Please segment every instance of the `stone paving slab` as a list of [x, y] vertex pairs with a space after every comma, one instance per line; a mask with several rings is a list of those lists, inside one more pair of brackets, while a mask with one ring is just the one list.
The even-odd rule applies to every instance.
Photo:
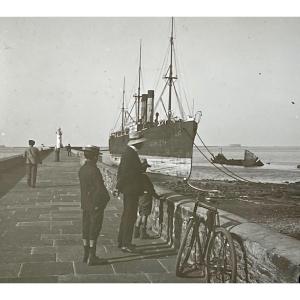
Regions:
[[40, 247], [33, 247], [31, 251], [31, 254], [55, 254], [57, 250], [56, 247], [52, 246], [44, 246]]
[[168, 273], [172, 273], [175, 274], [176, 258], [176, 256], [169, 258], [159, 258], [158, 260], [164, 267], [167, 271]]
[[32, 256], [28, 257], [28, 260], [24, 260], [23, 262], [55, 262], [56, 260], [56, 254], [54, 253], [39, 253], [35, 254], [36, 253], [32, 254], [30, 255]]
[[36, 221], [32, 222], [19, 222], [15, 225], [18, 226], [22, 227], [27, 226], [34, 226], [32, 227], [41, 226], [52, 226], [56, 225], [57, 226], [61, 226], [72, 225], [72, 222], [70, 221]]
[[[64, 262], [77, 261], [81, 262], [82, 260], [83, 252], [83, 248], [81, 245], [75, 246], [76, 245], [69, 247], [71, 246], [58, 246], [54, 247], [56, 248], [57, 261]], [[102, 247], [97, 247], [97, 254], [101, 256], [102, 256], [106, 253], [104, 248]]]
[[16, 248], [18, 245], [22, 245], [22, 247], [27, 246], [41, 246], [53, 244], [51, 240], [41, 240], [40, 238], [40, 234], [34, 233], [33, 234], [29, 233], [25, 233], [21, 231], [18, 234], [15, 230], [11, 232], [7, 232], [2, 238], [1, 243], [5, 243], [9, 245], [14, 245]]
[[20, 272], [19, 277], [38, 277], [42, 276], [59, 275], [70, 274], [74, 274], [73, 262], [37, 262], [33, 263], [23, 263]]
[[59, 211], [64, 211], [62, 212], [71, 211], [73, 212], [74, 211], [80, 211], [81, 213], [81, 208], [79, 207], [59, 207], [59, 209], [58, 207]]
[[154, 259], [147, 259], [143, 260], [140, 260], [124, 262], [121, 262], [117, 264], [113, 264], [114, 270], [115, 268], [116, 273], [145, 273], [145, 271], [148, 273], [165, 273], [166, 271], [158, 261]]
[[[80, 234], [81, 236], [81, 225], [76, 225], [72, 224], [72, 226], [67, 226], [61, 227], [61, 234]], [[73, 241], [78, 241], [78, 239], [77, 239]]]
[[67, 240], [62, 240], [58, 239], [60, 240], [53, 240], [53, 246], [76, 246], [80, 245], [81, 247], [81, 241]]
[[26, 211], [29, 213], [34, 212], [40, 214], [38, 215], [43, 214], [49, 213], [49, 210], [51, 214], [52, 213], [58, 212], [58, 207], [54, 207], [48, 206], [46, 207], [38, 207], [30, 208]]
[[111, 246], [117, 246], [117, 241], [113, 239], [111, 239], [108, 237], [100, 237], [98, 240], [98, 244], [102, 245]]
[[8, 205], [5, 207], [3, 208], [6, 209], [11, 210], [9, 209], [15, 210], [20, 209], [22, 211], [28, 209], [32, 209], [36, 208], [36, 205], [29, 204], [27, 205], [22, 204], [24, 205], [19, 204], [21, 205]]
[[[20, 253], [15, 254], [17, 253], [14, 251], [1, 251], [0, 258], [0, 264], [11, 263], [18, 263], [31, 262], [35, 262], [56, 261], [56, 254], [50, 254], [46, 253], [40, 254]], [[0, 272], [1, 274], [1, 269]]]
[[147, 277], [149, 278], [150, 282], [155, 283], [205, 283], [205, 281], [203, 279], [199, 278], [183, 278], [177, 277], [174, 273], [156, 274], [147, 273]]
[[23, 278], [17, 277], [13, 277], [1, 278], [0, 276], [0, 283], [57, 283], [58, 281], [58, 276], [47, 276], [45, 277], [21, 277]]
[[11, 246], [17, 247], [20, 246], [21, 243], [22, 247], [32, 247], [45, 246], [49, 246], [53, 245], [53, 241], [51, 240], [43, 240], [45, 241], [40, 240], [36, 239], [38, 240], [33, 239], [31, 240], [21, 241], [14, 239], [6, 239], [5, 237], [1, 240], [5, 243], [7, 243]]
[[33, 226], [17, 226], [17, 224], [14, 224], [14, 226], [11, 230], [11, 227], [9, 227], [6, 234], [10, 233], [11, 234], [16, 236], [17, 237], [20, 235], [26, 235], [28, 232], [32, 234], [35, 233], [38, 238], [40, 239], [41, 234], [59, 234], [59, 232], [57, 228], [53, 228], [53, 227], [50, 222], [50, 224], [46, 226], [45, 225]]
[[57, 212], [59, 213], [42, 214], [40, 214], [39, 218], [42, 219], [42, 218], [51, 217], [53, 219], [59, 219], [57, 218], [67, 219], [71, 218], [76, 220], [81, 218], [81, 212]]
[[88, 266], [87, 264], [80, 262], [76, 262], [74, 265], [75, 273], [76, 275], [85, 274], [115, 274], [114, 270], [111, 264], [106, 264], [95, 266]]
[[0, 266], [0, 278], [3, 277], [17, 277], [19, 273], [21, 265], [20, 263], [1, 263]]
[[73, 240], [80, 240], [82, 239], [82, 235], [80, 234], [42, 234], [41, 237], [42, 240], [56, 240], [60, 239]]
[[[60, 201], [57, 201], [49, 203], [49, 205], [54, 206], [59, 206], [59, 207], [63, 206], [78, 207], [76, 206], [80, 207], [80, 202], [76, 201], [62, 202], [64, 201], [58, 202]], [[37, 204], [37, 206], [43, 206], [43, 204]]]
[[74, 275], [59, 276], [58, 278], [58, 282], [62, 282], [83, 283], [150, 283], [150, 281], [146, 275], [142, 273], [138, 274], [131, 274], [125, 273], [127, 274], [112, 274], [90, 275], [78, 275], [74, 276]]

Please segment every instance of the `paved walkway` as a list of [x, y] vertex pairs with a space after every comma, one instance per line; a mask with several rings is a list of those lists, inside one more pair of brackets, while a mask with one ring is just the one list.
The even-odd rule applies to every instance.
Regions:
[[37, 187], [33, 189], [26, 186], [26, 178], [16, 177], [16, 185], [0, 198], [0, 282], [121, 282], [131, 283], [136, 282], [146, 283], [153, 282], [192, 282], [196, 280], [177, 278], [174, 273], [176, 254], [174, 250], [161, 239], [154, 240], [134, 241], [138, 246], [139, 253], [133, 254], [124, 254], [117, 248], [116, 241], [117, 233], [122, 207], [122, 202], [116, 198], [112, 198], [105, 212], [104, 224], [98, 243], [97, 254], [101, 257], [109, 259], [108, 264], [99, 266], [88, 266], [82, 263], [81, 227], [80, 194], [78, 178], [79, 160], [75, 157], [67, 157], [63, 151], [61, 155], [61, 162], [55, 162], [53, 153], [44, 160], [43, 164], [38, 170]]

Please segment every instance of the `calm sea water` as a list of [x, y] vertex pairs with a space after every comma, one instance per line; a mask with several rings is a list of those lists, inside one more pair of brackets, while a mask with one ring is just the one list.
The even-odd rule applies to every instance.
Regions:
[[[263, 167], [254, 167], [248, 168], [236, 166], [225, 166], [234, 172], [238, 175], [252, 181], [281, 183], [286, 182], [295, 182], [300, 181], [300, 169], [296, 169], [300, 162], [300, 147], [227, 147], [222, 147], [223, 154], [228, 158], [242, 159], [244, 155], [244, 150], [247, 149], [256, 154], [265, 164]], [[188, 176], [190, 169], [190, 160], [184, 159], [167, 159], [158, 157], [154, 158], [147, 157], [152, 166], [148, 171], [158, 172], [170, 175]], [[232, 179], [218, 170], [207, 161], [197, 149], [194, 149], [192, 168], [192, 178], [199, 179], [210, 179], [219, 180]], [[0, 149], [0, 159], [6, 157], [24, 153], [24, 147], [4, 147]], [[209, 147], [210, 151], [216, 155], [221, 151], [221, 147]], [[206, 151], [204, 147], [199, 148], [210, 158], [210, 154]]]
[[[243, 159], [245, 149], [249, 150], [255, 154], [265, 165], [261, 167], [254, 167], [248, 168], [237, 166], [225, 166], [240, 176], [244, 177], [249, 180], [264, 182], [275, 182], [279, 183], [286, 182], [293, 182], [300, 181], [300, 169], [296, 169], [300, 162], [300, 147], [226, 147], [222, 147], [222, 152], [228, 159], [232, 158], [237, 159]], [[194, 152], [192, 177], [202, 178], [206, 177], [209, 179], [231, 179], [226, 175], [217, 170], [195, 149]], [[220, 152], [221, 147], [209, 147], [210, 151], [216, 155]], [[204, 152], [203, 148], [200, 149]]]
[[23, 154], [25, 149], [27, 149], [24, 147], [0, 147], [0, 159], [3, 158], [12, 156], [17, 155]]

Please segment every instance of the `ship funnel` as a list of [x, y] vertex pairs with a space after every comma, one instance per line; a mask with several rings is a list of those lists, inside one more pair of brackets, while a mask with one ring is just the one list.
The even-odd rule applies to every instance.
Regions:
[[148, 90], [148, 95], [147, 112], [147, 123], [148, 121], [151, 125], [153, 123], [154, 113], [154, 90]]
[[142, 94], [141, 105], [141, 115], [142, 123], [144, 126], [147, 122], [147, 106], [148, 94]]

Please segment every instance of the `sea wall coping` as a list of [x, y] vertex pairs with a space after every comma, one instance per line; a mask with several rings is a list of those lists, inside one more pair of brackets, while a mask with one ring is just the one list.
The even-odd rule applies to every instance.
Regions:
[[[20, 166], [25, 163], [25, 158], [21, 154], [19, 155], [15, 155], [7, 157], [1, 158], [0, 161], [0, 172], [6, 171], [15, 167]], [[43, 159], [52, 151], [53, 151], [52, 149], [49, 149], [41, 151], [42, 160]]]

